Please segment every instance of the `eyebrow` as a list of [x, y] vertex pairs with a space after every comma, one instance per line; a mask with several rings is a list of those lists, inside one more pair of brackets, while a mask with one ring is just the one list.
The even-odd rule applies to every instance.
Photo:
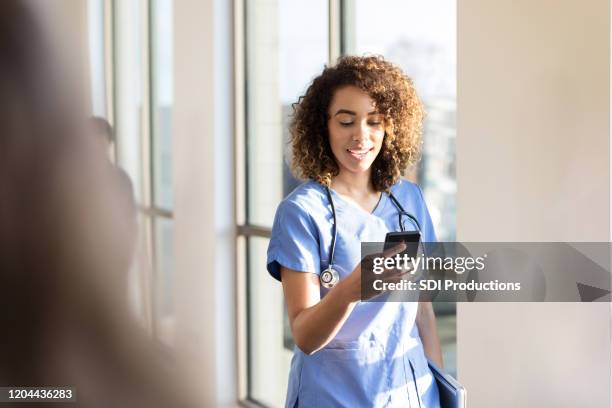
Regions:
[[[347, 114], [355, 116], [357, 115], [356, 112], [344, 109], [340, 109], [333, 115], [336, 116], [340, 114]], [[379, 114], [379, 112], [375, 111], [368, 112], [367, 114], [368, 116], [371, 115]]]

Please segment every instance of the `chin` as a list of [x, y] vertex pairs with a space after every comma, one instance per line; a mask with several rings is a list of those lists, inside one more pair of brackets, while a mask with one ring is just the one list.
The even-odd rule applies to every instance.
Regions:
[[348, 166], [343, 166], [345, 169], [352, 173], [357, 174], [362, 173], [366, 173], [370, 171], [372, 163], [366, 164], [364, 162], [364, 164]]

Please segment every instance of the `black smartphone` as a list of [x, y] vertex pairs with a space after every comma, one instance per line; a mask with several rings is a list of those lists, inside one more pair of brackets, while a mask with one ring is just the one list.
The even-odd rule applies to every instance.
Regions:
[[407, 232], [391, 232], [387, 233], [384, 245], [384, 249], [385, 251], [396, 246], [402, 242], [406, 244], [406, 249], [400, 253], [403, 255], [406, 254], [410, 257], [416, 258], [418, 254], [419, 245], [420, 239], [420, 233], [416, 231], [411, 231]]

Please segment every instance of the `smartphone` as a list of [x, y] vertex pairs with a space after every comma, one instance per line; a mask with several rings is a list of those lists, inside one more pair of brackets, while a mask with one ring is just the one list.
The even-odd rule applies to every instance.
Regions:
[[[408, 232], [391, 232], [387, 233], [384, 246], [385, 251], [394, 247], [403, 242], [406, 246], [405, 250], [399, 253], [399, 255], [402, 259], [406, 259], [406, 262], [412, 262], [407, 259], [416, 259], [419, 253], [420, 233], [415, 231]], [[422, 271], [411, 271], [412, 279], [418, 279], [421, 275]]]
[[420, 233], [416, 231], [411, 231], [407, 232], [391, 232], [387, 233], [384, 245], [384, 249], [385, 251], [396, 246], [402, 242], [406, 244], [406, 249], [400, 253], [403, 255], [406, 254], [410, 257], [416, 258], [418, 254], [419, 245], [420, 239]]

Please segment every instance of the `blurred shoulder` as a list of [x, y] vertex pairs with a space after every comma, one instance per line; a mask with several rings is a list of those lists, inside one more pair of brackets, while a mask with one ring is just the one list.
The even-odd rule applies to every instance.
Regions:
[[278, 212], [296, 211], [300, 213], [308, 214], [319, 211], [321, 208], [325, 208], [323, 204], [326, 199], [325, 188], [317, 182], [312, 180], [308, 180], [298, 186], [282, 200], [278, 207]]
[[391, 186], [390, 190], [400, 201], [407, 202], [416, 202], [424, 201], [422, 191], [419, 185], [408, 180], [404, 179], [401, 179]]

